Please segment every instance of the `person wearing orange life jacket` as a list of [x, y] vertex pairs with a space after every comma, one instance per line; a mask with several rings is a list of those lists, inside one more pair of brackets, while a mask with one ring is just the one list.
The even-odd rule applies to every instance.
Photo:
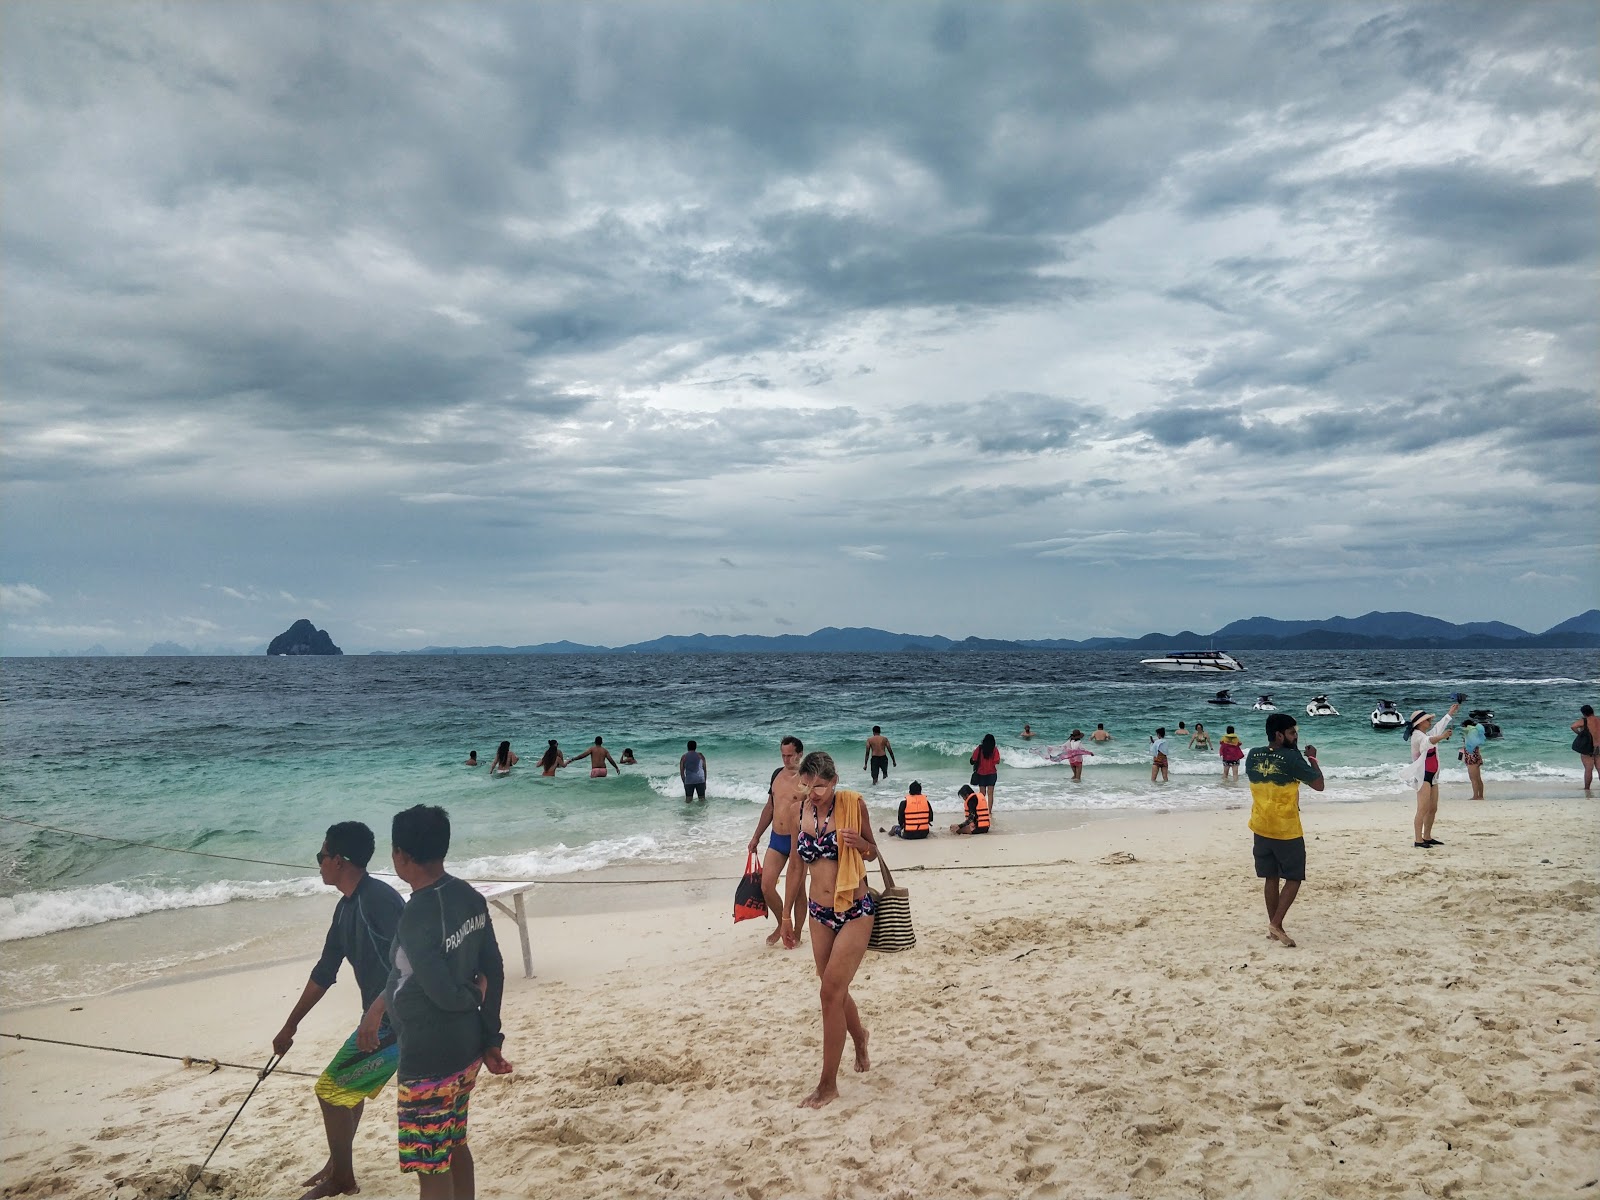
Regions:
[[913, 781], [909, 786], [908, 792], [899, 806], [898, 823], [889, 830], [890, 836], [911, 840], [926, 839], [932, 832], [932, 813], [931, 804], [923, 792], [919, 781]]
[[991, 813], [988, 799], [982, 792], [968, 785], [962, 785], [959, 792], [964, 804], [967, 817], [962, 823], [950, 826], [950, 831], [955, 834], [986, 834], [990, 832], [991, 824]]

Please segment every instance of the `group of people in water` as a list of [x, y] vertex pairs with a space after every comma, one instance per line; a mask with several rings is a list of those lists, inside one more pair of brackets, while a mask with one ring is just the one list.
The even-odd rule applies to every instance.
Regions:
[[[588, 765], [591, 778], [605, 778], [608, 774], [608, 765], [620, 772], [623, 765], [636, 765], [636, 759], [631, 748], [625, 748], [619, 763], [604, 746], [602, 736], [596, 736], [592, 744], [568, 758], [560, 748], [557, 739], [549, 739], [547, 748], [536, 764], [544, 777], [554, 777], [559, 769], [584, 762]], [[490, 766], [490, 775], [495, 776], [508, 775], [521, 758], [513, 751], [509, 740], [501, 740]], [[478, 767], [480, 763], [477, 751], [473, 749], [463, 764], [469, 767]]]

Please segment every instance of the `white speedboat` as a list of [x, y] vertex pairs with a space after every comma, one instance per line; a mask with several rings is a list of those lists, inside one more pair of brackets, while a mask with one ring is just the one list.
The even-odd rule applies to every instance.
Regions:
[[1264, 694], [1259, 696], [1256, 702], [1252, 705], [1252, 709], [1256, 711], [1276, 711], [1276, 707], [1272, 700], [1271, 695]]
[[1202, 672], [1228, 672], [1245, 670], [1244, 665], [1229, 653], [1215, 650], [1175, 652], [1156, 658], [1141, 660], [1141, 665], [1163, 671]]
[[1337, 710], [1328, 700], [1327, 695], [1316, 695], [1306, 706], [1306, 714], [1310, 717], [1324, 717], [1340, 715]]
[[1405, 721], [1405, 717], [1396, 707], [1394, 702], [1389, 700], [1380, 700], [1377, 708], [1370, 714], [1371, 727], [1376, 730], [1390, 730], [1403, 728]]

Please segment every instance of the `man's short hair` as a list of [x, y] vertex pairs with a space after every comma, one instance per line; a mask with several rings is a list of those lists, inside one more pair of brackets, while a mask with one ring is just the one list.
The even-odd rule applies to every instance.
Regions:
[[328, 853], [344, 859], [358, 867], [365, 868], [371, 859], [375, 850], [375, 836], [367, 825], [358, 821], [346, 821], [332, 825], [326, 830], [325, 841]]
[[797, 754], [803, 754], [804, 748], [802, 741], [798, 737], [791, 735], [786, 735], [780, 742], [780, 746], [792, 746]]
[[881, 733], [881, 727], [875, 724], [872, 728], [872, 733], [876, 735]]
[[1164, 726], [1157, 728], [1155, 732], [1158, 737], [1166, 737], [1166, 730]]
[[687, 742], [687, 750], [692, 752], [697, 750], [697, 743], [694, 739]]
[[1296, 727], [1298, 721], [1291, 715], [1286, 713], [1278, 712], [1267, 716], [1265, 723], [1265, 731], [1269, 744], [1278, 735]]
[[451, 838], [451, 826], [447, 811], [441, 807], [420, 804], [395, 814], [392, 823], [391, 838], [394, 849], [405, 852], [416, 863], [430, 863], [442, 861], [448, 852]]

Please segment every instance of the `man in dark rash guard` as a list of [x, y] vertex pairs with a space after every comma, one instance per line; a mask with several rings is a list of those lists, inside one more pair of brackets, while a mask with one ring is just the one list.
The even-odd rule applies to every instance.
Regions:
[[373, 1041], [386, 1009], [399, 1037], [397, 1114], [400, 1170], [418, 1175], [421, 1200], [448, 1200], [475, 1195], [475, 1164], [466, 1138], [469, 1101], [480, 1065], [499, 1075], [513, 1070], [501, 1053], [500, 1008], [504, 985], [503, 963], [484, 898], [465, 882], [446, 873], [443, 861], [451, 839], [448, 813], [436, 806], [418, 805], [395, 815], [392, 826], [393, 862], [397, 874], [413, 889], [396, 933], [387, 988], [363, 1019], [360, 1036]]
[[[331, 825], [316, 856], [321, 879], [341, 892], [320, 957], [288, 1019], [273, 1040], [274, 1051], [281, 1056], [292, 1046], [300, 1022], [336, 981], [341, 961], [350, 961], [365, 1011], [384, 991], [391, 946], [405, 903], [390, 885], [369, 875], [366, 869], [376, 846], [373, 833], [364, 823], [351, 821]], [[308, 1188], [301, 1200], [359, 1192], [354, 1173], [352, 1144], [367, 1099], [377, 1095], [395, 1073], [399, 1052], [390, 1025], [379, 1022], [370, 1047], [360, 1048], [354, 1031], [336, 1053], [315, 1084], [330, 1154], [324, 1166], [302, 1185]]]

